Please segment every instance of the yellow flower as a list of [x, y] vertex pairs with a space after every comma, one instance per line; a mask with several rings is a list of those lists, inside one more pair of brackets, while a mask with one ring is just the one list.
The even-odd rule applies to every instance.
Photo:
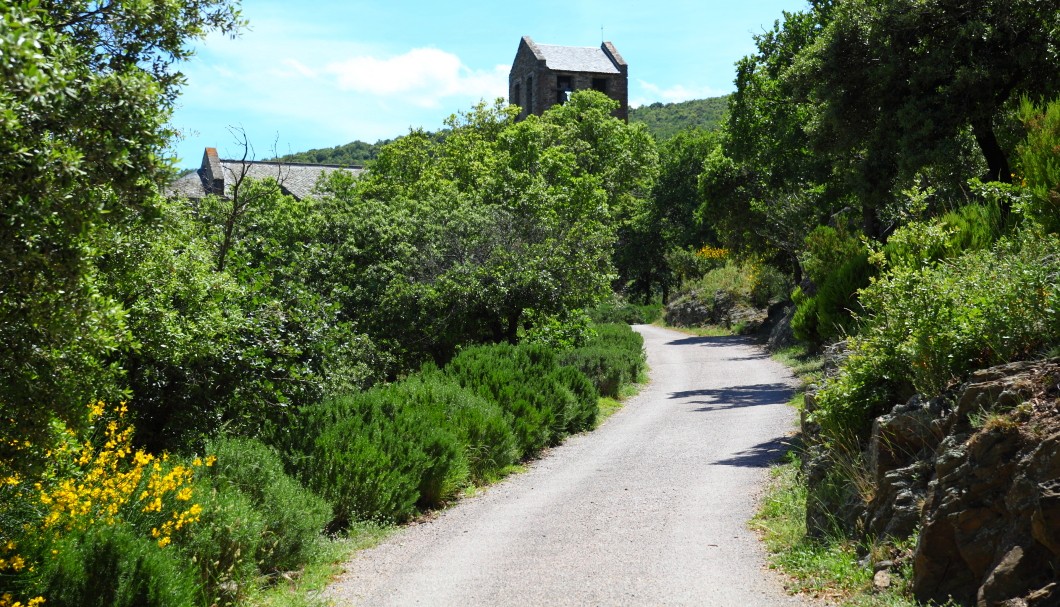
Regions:
[[99, 401], [89, 405], [89, 419], [93, 420], [103, 415], [105, 408], [103, 401]]

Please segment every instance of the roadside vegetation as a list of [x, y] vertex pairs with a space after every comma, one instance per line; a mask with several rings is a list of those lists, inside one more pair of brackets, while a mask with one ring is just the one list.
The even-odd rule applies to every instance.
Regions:
[[195, 201], [163, 198], [160, 187], [172, 176], [163, 154], [169, 135], [164, 123], [179, 91], [178, 63], [187, 56], [185, 41], [215, 31], [234, 33], [244, 26], [236, 2], [169, 2], [163, 12], [123, 3], [14, 4], [0, 9], [4, 77], [0, 81], [5, 153], [0, 163], [3, 296], [0, 327], [7, 344], [0, 358], [0, 606], [310, 604], [305, 589], [325, 582], [335, 560], [385, 535], [391, 526], [420, 516], [509, 473], [572, 433], [591, 430], [645, 372], [642, 340], [626, 324], [595, 323], [586, 312], [611, 295], [619, 229], [642, 205], [655, 173], [657, 150], [646, 131], [611, 118], [613, 102], [596, 93], [580, 94], [539, 118], [515, 123], [513, 107], [483, 104], [450, 118], [440, 137], [416, 131], [377, 149], [370, 174], [355, 182], [338, 174], [303, 201], [284, 196], [277, 182], [241, 180], [227, 196]]
[[[1058, 354], [1060, 280], [1060, 84], [1056, 12], [1042, 3], [957, 2], [958, 6], [853, 0], [811, 3], [755, 37], [756, 52], [737, 63], [736, 93], [687, 118], [661, 120], [667, 133], [612, 118], [614, 102], [590, 90], [523, 122], [502, 100], [456, 113], [437, 130], [344, 150], [370, 167], [360, 180], [334, 173], [306, 200], [287, 197], [274, 180], [242, 180], [228, 196], [192, 201], [162, 197], [162, 185], [174, 176], [165, 154], [189, 40], [245, 28], [236, 0], [170, 0], [153, 9], [125, 2], [6, 3], [0, 10], [0, 284], [0, 606], [313, 604], [306, 590], [324, 583], [336, 558], [515, 469], [570, 434], [592, 429], [645, 374], [642, 341], [627, 325], [662, 321], [706, 332], [770, 333], [770, 341], [814, 390], [802, 450], [832, 459], [825, 492], [808, 488], [804, 462], [784, 464], [759, 522], [784, 569], [807, 591], [868, 605], [914, 605], [905, 585], [909, 538], [870, 537], [843, 517], [848, 498], [866, 493], [862, 455], [873, 419], [916, 393], [937, 395], [985, 366]], [[892, 585], [883, 593], [865, 595], [880, 561], [892, 561]], [[827, 533], [806, 524], [808, 509], [832, 515]], [[648, 106], [637, 113], [646, 122], [675, 108]]]

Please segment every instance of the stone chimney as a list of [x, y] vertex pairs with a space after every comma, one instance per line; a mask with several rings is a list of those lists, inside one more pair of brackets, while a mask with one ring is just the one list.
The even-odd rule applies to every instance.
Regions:
[[223, 196], [225, 191], [225, 181], [222, 166], [216, 148], [210, 147], [205, 148], [201, 168], [207, 189], [207, 193], [219, 195]]

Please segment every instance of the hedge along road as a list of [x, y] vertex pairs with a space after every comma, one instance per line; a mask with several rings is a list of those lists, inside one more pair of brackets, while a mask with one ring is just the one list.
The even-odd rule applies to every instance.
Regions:
[[479, 496], [465, 500], [431, 520], [408, 527], [375, 548], [361, 552], [346, 565], [346, 572], [325, 592], [336, 605], [705, 605], [749, 607], [804, 604], [801, 598], [786, 596], [777, 574], [765, 568], [763, 548], [747, 525], [768, 475], [768, 466], [783, 455], [786, 435], [792, 430], [794, 411], [785, 404], [791, 395], [790, 375], [761, 350], [740, 337], [699, 338], [652, 326], [634, 327], [644, 336], [652, 382], [595, 432], [574, 436], [533, 463], [527, 473], [512, 476]]

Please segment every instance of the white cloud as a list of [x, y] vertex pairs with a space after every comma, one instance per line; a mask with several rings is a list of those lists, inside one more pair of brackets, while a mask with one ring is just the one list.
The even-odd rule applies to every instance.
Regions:
[[635, 107], [656, 102], [674, 103], [696, 99], [700, 99], [725, 95], [729, 91], [723, 91], [707, 86], [698, 86], [688, 87], [678, 84], [665, 89], [655, 84], [642, 80], [637, 80], [640, 88], [639, 94], [631, 100], [630, 105]]
[[371, 141], [403, 135], [411, 127], [440, 128], [447, 115], [466, 109], [482, 99], [489, 101], [507, 94], [508, 65], [470, 67], [457, 54], [437, 48], [394, 49], [330, 37], [327, 33], [287, 28], [282, 23], [258, 20], [255, 30], [234, 41], [211, 35], [199, 48], [198, 56], [183, 67], [188, 80], [172, 123], [188, 135], [176, 149], [186, 164], [197, 164], [203, 146], [224, 146], [229, 139], [226, 126], [242, 126], [255, 143], [258, 156], [265, 156], [277, 137], [281, 153], [343, 144], [356, 139]]
[[442, 98], [454, 96], [491, 98], [505, 95], [507, 88], [507, 68], [499, 65], [491, 71], [474, 71], [464, 65], [456, 55], [435, 48], [417, 48], [397, 56], [386, 58], [359, 56], [328, 64], [323, 70], [334, 77], [340, 89], [384, 97], [400, 97], [415, 105], [437, 106]]

